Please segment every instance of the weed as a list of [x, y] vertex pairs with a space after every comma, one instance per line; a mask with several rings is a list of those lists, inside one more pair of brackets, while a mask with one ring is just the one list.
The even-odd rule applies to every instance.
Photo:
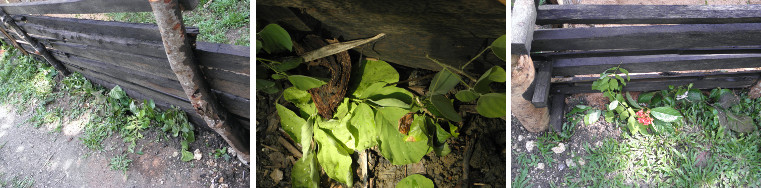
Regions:
[[33, 178], [29, 177], [20, 178], [17, 176], [13, 178], [10, 183], [11, 183], [11, 187], [16, 188], [28, 188], [33, 186], [35, 182]]
[[209, 156], [211, 156], [217, 159], [221, 157], [225, 159], [227, 161], [229, 161], [231, 157], [227, 154], [227, 147], [223, 147], [222, 149], [216, 149], [212, 152], [209, 153]]
[[123, 155], [115, 157], [110, 160], [110, 168], [111, 170], [122, 171], [126, 176], [126, 172], [129, 168], [129, 166], [132, 161], [131, 159], [128, 159], [126, 154]]
[[516, 188], [520, 188], [531, 187], [535, 186], [533, 184], [529, 184], [529, 182], [531, 179], [531, 177], [527, 177], [528, 173], [528, 168], [526, 168], [522, 170], [520, 174], [516, 176], [514, 180], [512, 182], [511, 187]]

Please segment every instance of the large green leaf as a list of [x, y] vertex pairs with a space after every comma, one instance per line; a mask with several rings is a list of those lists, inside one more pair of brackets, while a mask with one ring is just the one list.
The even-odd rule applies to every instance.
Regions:
[[351, 132], [348, 126], [351, 116], [347, 116], [340, 120], [331, 120], [320, 122], [318, 122], [318, 126], [326, 131], [340, 142], [337, 143], [342, 147], [349, 153], [352, 154], [356, 145], [354, 137]]
[[284, 72], [298, 67], [303, 61], [303, 58], [299, 57], [295, 58], [290, 58], [285, 60], [281, 63], [274, 66], [273, 69], [280, 72]]
[[311, 153], [306, 155], [296, 162], [293, 166], [291, 170], [291, 182], [293, 187], [299, 187], [318, 188], [320, 180], [319, 176], [320, 174], [320, 170], [318, 162], [315, 153]]
[[462, 117], [455, 110], [451, 101], [447, 98], [442, 95], [433, 95], [430, 99], [433, 105], [439, 113], [440, 113], [446, 118], [452, 121], [454, 121], [458, 122], [462, 121]]
[[258, 53], [259, 53], [259, 52], [262, 48], [262, 42], [260, 40], [256, 40], [256, 51], [254, 52]]
[[347, 184], [350, 188], [353, 183], [353, 175], [351, 166], [352, 162], [350, 151], [347, 151], [338, 140], [329, 133], [329, 131], [322, 128], [315, 128], [314, 137], [320, 148], [317, 154], [318, 160], [323, 169], [329, 177], [342, 183]]
[[373, 111], [370, 106], [364, 103], [360, 103], [356, 108], [353, 113], [350, 122], [349, 129], [353, 134], [356, 141], [356, 150], [361, 151], [374, 146], [378, 144], [378, 131], [374, 120], [375, 115]]
[[312, 150], [311, 147], [313, 133], [313, 129], [315, 121], [316, 116], [312, 116], [314, 117], [308, 119], [301, 127], [301, 133], [300, 135], [302, 136], [299, 143], [301, 144], [302, 150], [302, 155], [306, 155], [310, 154]]
[[626, 98], [631, 107], [639, 109], [643, 108], [638, 104], [637, 105], [637, 101], [635, 101], [629, 92], [626, 92]]
[[492, 52], [498, 57], [503, 60], [506, 60], [506, 35], [502, 35], [502, 36], [496, 39], [491, 45]]
[[448, 93], [451, 90], [459, 83], [461, 83], [460, 76], [455, 74], [448, 70], [449, 69], [444, 68], [436, 74], [433, 78], [429, 87], [428, 95], [439, 95]]
[[288, 75], [288, 80], [297, 88], [301, 90], [308, 90], [310, 89], [319, 87], [326, 84], [326, 82], [319, 79], [307, 76], [301, 75], [290, 75], [289, 77]]
[[489, 85], [493, 82], [505, 82], [506, 80], [506, 74], [505, 70], [501, 67], [497, 66], [494, 66], [485, 72], [479, 79], [474, 86], [474, 91], [475, 91], [482, 94], [489, 93], [491, 89], [490, 89]]
[[379, 148], [383, 157], [389, 160], [393, 165], [402, 165], [416, 163], [420, 161], [424, 155], [431, 151], [431, 149], [426, 142], [407, 142], [402, 139], [406, 136], [398, 131], [398, 122], [408, 111], [400, 108], [392, 107], [384, 107], [378, 109], [375, 118], [376, 126], [378, 126], [380, 135], [380, 146]]
[[291, 51], [293, 44], [291, 38], [286, 30], [276, 24], [269, 24], [262, 29], [258, 34], [262, 41], [262, 47], [266, 52], [271, 54], [273, 53], [277, 53], [285, 51]]
[[494, 118], [506, 116], [506, 93], [490, 93], [488, 94], [482, 95], [479, 99], [477, 103], [477, 107], [476, 108], [478, 113], [485, 117]]
[[479, 94], [475, 92], [472, 90], [461, 90], [456, 93], [455, 97], [459, 100], [463, 102], [469, 102], [473, 101], [479, 97]]
[[340, 105], [336, 108], [336, 112], [333, 115], [335, 119], [341, 119], [345, 117], [349, 112], [349, 104], [350, 106], [349, 98], [344, 98], [343, 102], [339, 104]]
[[392, 98], [383, 98], [385, 99], [380, 99], [376, 101], [372, 100], [368, 100], [378, 105], [386, 107], [392, 107], [409, 108], [410, 106], [404, 102], [398, 99]]
[[398, 183], [397, 183], [395, 187], [398, 188], [433, 188], [434, 186], [433, 181], [420, 174], [414, 174], [409, 176], [408, 176], [403, 179]]
[[278, 115], [280, 118], [280, 122], [281, 126], [284, 130], [284, 131], [290, 135], [292, 139], [298, 143], [300, 143], [301, 139], [302, 127], [308, 122], [298, 116], [294, 112], [279, 104], [276, 104], [276, 108]]
[[317, 113], [316, 107], [311, 99], [311, 95], [306, 91], [298, 89], [294, 87], [289, 87], [283, 91], [283, 96], [285, 100], [290, 102], [294, 104], [295, 106], [299, 108], [302, 115], [302, 117], [306, 118], [310, 116]]
[[662, 107], [654, 108], [651, 111], [651, 115], [655, 118], [665, 122], [674, 122], [682, 118], [682, 116], [680, 112], [670, 107], [666, 106]]
[[369, 60], [365, 60], [360, 63], [356, 70], [353, 70], [351, 77], [349, 93], [356, 97], [358, 96], [362, 96], [362, 94], [370, 85], [375, 84], [381, 82], [388, 84], [389, 83], [394, 83], [399, 81], [399, 75], [397, 71], [390, 65], [384, 61], [376, 60], [378, 61]]
[[126, 97], [126, 93], [124, 92], [120, 86], [116, 85], [116, 86], [112, 88], [108, 94], [109, 96], [110, 97], [114, 99], [121, 99]]
[[[392, 106], [407, 108], [410, 108], [408, 107], [413, 101], [413, 94], [408, 91], [402, 88], [397, 87], [393, 86], [388, 86], [374, 90], [372, 93], [367, 93], [368, 97], [367, 98], [376, 102], [385, 99], [396, 99], [399, 101], [388, 101], [384, 104], [388, 104], [388, 102], [393, 102], [399, 105], [389, 105]], [[400, 101], [406, 105], [401, 105]], [[387, 105], [379, 104], [385, 106]]]
[[601, 114], [601, 111], [599, 110], [590, 110], [584, 117], [584, 121], [585, 125], [590, 125], [598, 121]]

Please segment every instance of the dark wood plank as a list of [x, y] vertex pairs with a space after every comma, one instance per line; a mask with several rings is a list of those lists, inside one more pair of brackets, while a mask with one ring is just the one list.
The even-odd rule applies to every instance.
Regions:
[[710, 47], [761, 45], [761, 23], [736, 23], [734, 24], [695, 24], [673, 25], [638, 26], [592, 28], [546, 29], [535, 31], [531, 51], [591, 50], [612, 49], [664, 49]]
[[[757, 73], [761, 73], [761, 70], [753, 69], [754, 70], [728, 71], [719, 70], [707, 72], [665, 72], [643, 73], [630, 75], [631, 80], [652, 79], [661, 79], [680, 77], [685, 77], [708, 76], [729, 75], [744, 74]], [[599, 75], [595, 76], [586, 76], [582, 77], [578, 76], [565, 79], [561, 79], [557, 81], [551, 82], [554, 84], [575, 83], [584, 82], [592, 82], [599, 79]]]
[[553, 66], [554, 68], [553, 75], [558, 76], [568, 76], [588, 74], [599, 74], [609, 68], [619, 66], [627, 70], [631, 73], [658, 72], [673, 71], [696, 70], [724, 69], [761, 67], [761, 54], [717, 54], [695, 55], [684, 55], [669, 54], [665, 55], [629, 56], [611, 57], [598, 57], [582, 58], [556, 59]]
[[[625, 91], [651, 91], [668, 89], [668, 86], [681, 86], [693, 83], [693, 88], [698, 89], [728, 88], [744, 88], [755, 84], [759, 77], [759, 75], [754, 73], [755, 74], [742, 74], [730, 75], [708, 76], [686, 77], [658, 79], [651, 79], [633, 80], [626, 85], [623, 89]], [[585, 82], [587, 83], [563, 84], [553, 84], [552, 89], [553, 93], [571, 94], [582, 93], [593, 93], [600, 92], [591, 90], [591, 82]]]
[[551, 108], [550, 113], [550, 125], [556, 133], [561, 133], [562, 131], [562, 126], [564, 114], [565, 102], [565, 94], [553, 94], [552, 97], [550, 108]]
[[736, 54], [757, 53], [761, 53], [761, 46], [728, 46], [730, 47], [712, 48], [697, 48], [675, 49], [654, 49], [632, 50], [604, 50], [582, 51], [565, 51], [559, 52], [537, 53], [532, 53], [531, 56], [533, 60], [540, 61], [550, 61], [554, 59], [567, 58], [603, 57], [620, 56], [633, 56], [648, 55], [671, 54], [687, 55], [688, 54]]
[[[123, 12], [151, 12], [152, 10], [147, 1], [141, 0], [51, 0], [49, 1], [43, 1], [5, 4], [0, 4], [0, 7], [9, 14], [85, 14], [100, 13]], [[179, 0], [179, 2], [184, 9], [185, 10], [193, 10], [197, 5], [199, 0]]]
[[537, 11], [537, 25], [552, 24], [562, 24], [566, 23], [573, 24], [715, 24], [738, 23], [746, 23], [761, 22], [761, 5], [541, 5]]
[[196, 42], [195, 57], [197, 57], [202, 67], [220, 69], [241, 74], [250, 75], [250, 47], [246, 46], [231, 45], [225, 44], [200, 42]]
[[535, 86], [533, 96], [531, 101], [533, 105], [537, 108], [542, 108], [547, 107], [548, 103], [547, 102], [549, 97], [550, 85], [552, 70], [552, 62], [540, 62], [534, 61], [537, 66], [537, 70], [534, 82]]
[[533, 0], [516, 0], [513, 7], [511, 20], [512, 26], [511, 54], [521, 55], [524, 54], [528, 54], [531, 50], [532, 41], [537, 13], [535, 3]]

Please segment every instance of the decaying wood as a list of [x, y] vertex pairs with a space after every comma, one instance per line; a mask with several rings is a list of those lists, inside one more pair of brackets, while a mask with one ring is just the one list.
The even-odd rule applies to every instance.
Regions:
[[361, 39], [345, 42], [340, 42], [327, 45], [316, 50], [310, 51], [305, 53], [301, 56], [305, 62], [309, 62], [318, 59], [340, 53], [359, 46], [379, 39], [386, 34], [382, 33], [367, 39]]
[[149, 0], [150, 5], [153, 10], [153, 14], [156, 19], [169, 63], [190, 102], [195, 110], [204, 120], [209, 127], [220, 135], [231, 147], [235, 149], [239, 160], [247, 165], [249, 160], [249, 150], [247, 142], [243, 140], [242, 132], [233, 132], [238, 123], [231, 118], [227, 110], [220, 105], [206, 82], [193, 54], [191, 38], [185, 32], [185, 27], [182, 21], [182, 15], [177, 0], [167, 0], [163, 1], [155, 0]]
[[548, 108], [537, 108], [528, 100], [523, 97], [524, 91], [525, 93], [534, 80], [535, 75], [535, 71], [533, 63], [528, 55], [511, 55], [511, 110], [513, 115], [520, 121], [524, 128], [531, 132], [540, 132], [548, 129], [549, 121], [549, 113]]
[[281, 136], [278, 136], [278, 142], [283, 146], [290, 152], [295, 156], [293, 157], [295, 157], [300, 159], [302, 156], [301, 152], [297, 149], [291, 144]]
[[[310, 69], [315, 68], [314, 66], [326, 67], [329, 70], [331, 79], [328, 83], [320, 87], [311, 89], [308, 91], [311, 95], [319, 114], [326, 119], [331, 119], [333, 115], [335, 108], [342, 102], [348, 88], [348, 84], [351, 72], [351, 61], [348, 52], [343, 51], [332, 56], [329, 56], [311, 61], [306, 61]], [[308, 35], [303, 40], [302, 44], [294, 43], [294, 49], [298, 55], [302, 56], [312, 50], [320, 48], [328, 44], [324, 41], [331, 43], [337, 43], [337, 40], [326, 40], [314, 35]]]
[[17, 37], [18, 35], [22, 41], [26, 41], [28, 43], [33, 47], [35, 51], [34, 53], [43, 57], [48, 63], [65, 76], [67, 76], [71, 73], [63, 66], [63, 64], [53, 57], [48, 51], [45, 47], [36, 40], [28, 35], [25, 31], [18, 26], [12, 18], [1, 9], [0, 10], [0, 19], [4, 23], [2, 27], [6, 30], [9, 29], [15, 33]]

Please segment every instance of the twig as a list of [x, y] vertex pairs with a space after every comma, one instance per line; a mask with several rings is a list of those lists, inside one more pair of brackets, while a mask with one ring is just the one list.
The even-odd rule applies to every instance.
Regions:
[[303, 58], [303, 62], [308, 62], [325, 57], [339, 53], [356, 47], [376, 40], [381, 38], [381, 37], [385, 36], [385, 33], [381, 33], [371, 38], [355, 40], [351, 41], [332, 44], [325, 46], [313, 51], [307, 52], [300, 57]]
[[428, 75], [421, 77], [410, 79], [406, 80], [393, 83], [386, 84], [388, 85], [386, 86], [391, 85], [405, 83], [410, 82], [422, 80], [434, 77], [435, 75], [436, 74], [432, 74]]
[[295, 156], [293, 157], [301, 158], [302, 156], [301, 152], [297, 149], [291, 144], [281, 136], [278, 137], [278, 142], [282, 145], [289, 151]]
[[491, 48], [490, 46], [488, 47], [483, 50], [477, 55], [475, 56], [460, 68], [460, 69], [465, 70], [465, 66], [466, 68], [467, 66], [468, 65], [483, 54], [486, 50]]
[[431, 58], [427, 53], [425, 57], [443, 67], [451, 70], [458, 74], [462, 75], [466, 77], [472, 81], [472, 82], [476, 82], [478, 80], [463, 71], [455, 67], [449, 66], [451, 65], [444, 64], [435, 59]]
[[463, 161], [463, 173], [462, 179], [460, 184], [461, 184], [463, 188], [467, 188], [470, 187], [469, 180], [469, 169], [470, 167], [469, 162], [471, 159], [472, 154], [474, 147], [474, 145], [477, 141], [477, 137], [474, 135], [468, 142], [465, 151], [465, 155]]
[[262, 146], [268, 149], [275, 151], [280, 152], [279, 150], [271, 146], [266, 145], [262, 144]]

